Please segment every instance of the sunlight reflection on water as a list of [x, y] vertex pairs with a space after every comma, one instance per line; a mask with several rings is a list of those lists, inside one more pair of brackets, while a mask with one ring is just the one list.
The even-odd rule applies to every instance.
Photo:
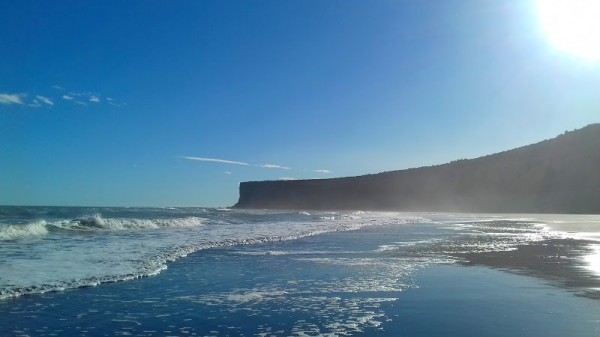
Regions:
[[586, 268], [593, 272], [594, 274], [599, 275], [600, 275], [600, 244], [598, 244], [593, 246], [593, 249], [594, 253], [585, 256], [584, 259], [587, 265]]

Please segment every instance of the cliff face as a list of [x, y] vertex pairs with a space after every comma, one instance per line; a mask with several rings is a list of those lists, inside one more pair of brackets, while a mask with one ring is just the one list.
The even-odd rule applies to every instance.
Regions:
[[600, 214], [600, 124], [594, 124], [581, 129], [535, 144], [471, 160], [461, 160], [437, 166], [403, 170], [356, 177], [315, 180], [241, 182], [239, 202], [233, 207], [242, 208], [298, 209], [352, 209], [375, 210], [429, 211], [556, 213], [585, 213]]

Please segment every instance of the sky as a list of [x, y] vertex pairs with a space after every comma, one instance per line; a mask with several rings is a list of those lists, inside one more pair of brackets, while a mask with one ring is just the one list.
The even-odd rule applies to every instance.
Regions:
[[446, 163], [455, 159], [474, 158], [551, 138], [569, 130], [600, 122], [600, 62], [556, 47], [541, 23], [537, 2], [520, 0], [492, 1], [469, 0], [425, 1], [286, 0], [236, 1], [14, 1], [0, 0], [0, 205], [139, 206], [232, 206], [237, 200], [239, 182], [255, 180], [306, 179], [351, 176]]

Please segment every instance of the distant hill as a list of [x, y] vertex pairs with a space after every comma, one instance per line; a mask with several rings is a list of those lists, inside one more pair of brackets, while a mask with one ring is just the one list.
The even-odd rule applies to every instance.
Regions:
[[236, 208], [301, 209], [351, 209], [374, 210], [487, 212], [556, 213], [581, 213], [600, 214], [600, 124], [592, 124], [581, 129], [569, 132], [552, 139], [507, 151], [469, 160], [460, 160], [437, 166], [424, 167], [355, 177], [313, 180], [241, 182], [240, 195]]

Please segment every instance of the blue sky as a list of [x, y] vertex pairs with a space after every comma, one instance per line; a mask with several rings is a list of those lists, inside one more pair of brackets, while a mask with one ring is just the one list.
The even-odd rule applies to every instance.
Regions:
[[442, 163], [456, 159], [472, 158], [540, 141], [600, 120], [600, 65], [553, 48], [541, 29], [533, 1], [388, 1], [264, 1], [0, 1], [0, 33], [0, 204], [118, 206], [225, 206], [235, 204], [240, 181], [342, 177]]

